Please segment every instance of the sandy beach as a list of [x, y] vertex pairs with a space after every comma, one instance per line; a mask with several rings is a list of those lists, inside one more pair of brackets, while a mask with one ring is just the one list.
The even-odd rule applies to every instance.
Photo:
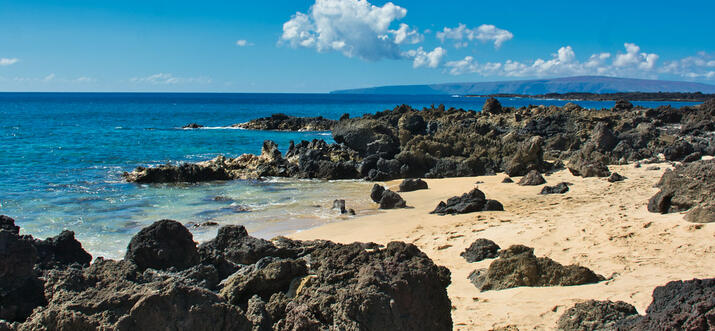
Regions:
[[[414, 243], [439, 265], [449, 267], [452, 283], [448, 288], [455, 330], [487, 330], [513, 324], [521, 330], [554, 330], [558, 317], [574, 303], [589, 299], [623, 301], [634, 305], [642, 315], [650, 303], [653, 289], [670, 281], [715, 277], [715, 225], [685, 222], [682, 214], [657, 214], [648, 212], [646, 206], [649, 198], [659, 190], [654, 187], [669, 164], [661, 163], [635, 168], [633, 164], [609, 166], [611, 170], [627, 177], [626, 181], [610, 183], [603, 178], [585, 178], [573, 176], [565, 169], [545, 177], [549, 186], [563, 181], [573, 183], [566, 194], [539, 195], [542, 186], [519, 186], [515, 183], [500, 183], [506, 175], [437, 179], [426, 179], [430, 189], [401, 194], [410, 208], [384, 211], [346, 221], [337, 222], [289, 235], [296, 239], [326, 239], [342, 243], [358, 241], [385, 244], [391, 241], [402, 241]], [[562, 264], [580, 264], [609, 279], [597, 284], [563, 287], [520, 288], [481, 292], [466, 278], [473, 270], [488, 267], [493, 259], [469, 264], [459, 254], [477, 238], [492, 239], [503, 249], [515, 244], [523, 244], [535, 248], [535, 256], [547, 256]], [[452, 216], [441, 216], [429, 214], [441, 200], [467, 192], [477, 186], [488, 198], [500, 201], [506, 210], [501, 212], [482, 212]], [[397, 192], [398, 181], [391, 181], [384, 184]], [[660, 170], [646, 170], [651, 166], [658, 166]]]

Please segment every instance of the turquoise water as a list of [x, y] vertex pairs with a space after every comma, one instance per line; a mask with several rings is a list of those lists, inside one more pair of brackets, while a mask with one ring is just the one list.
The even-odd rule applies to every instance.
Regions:
[[[233, 129], [229, 125], [280, 112], [297, 116], [321, 116], [336, 119], [346, 112], [356, 116], [392, 108], [403, 103], [421, 107], [437, 104], [479, 110], [485, 100], [481, 98], [454, 98], [447, 96], [387, 96], [300, 94], [258, 94], [14, 93], [0, 93], [0, 213], [13, 217], [26, 233], [42, 238], [55, 235], [64, 229], [73, 230], [92, 255], [116, 258], [122, 256], [130, 237], [142, 227], [162, 218], [176, 219], [184, 223], [212, 221], [221, 224], [244, 224], [252, 234], [267, 238], [343, 219], [330, 209], [333, 198], [346, 198], [349, 206], [364, 212], [373, 207], [368, 199], [369, 184], [358, 181], [303, 181], [286, 179], [262, 181], [239, 181], [181, 185], [139, 185], [122, 182], [120, 174], [137, 166], [208, 160], [220, 154], [235, 156], [245, 153], [259, 153], [262, 141], [266, 139], [274, 140], [284, 152], [291, 140], [332, 139], [327, 132], [268, 132]], [[520, 99], [501, 99], [504, 105], [552, 104], [562, 105], [567, 102]], [[201, 227], [192, 230], [199, 242], [213, 237], [216, 227]], [[614, 102], [580, 102], [583, 107], [612, 107]], [[205, 125], [207, 129], [185, 130], [180, 127], [193, 122]], [[663, 102], [647, 102], [637, 104], [655, 107]], [[228, 198], [215, 201], [216, 196]], [[686, 103], [670, 103], [679, 106]]]

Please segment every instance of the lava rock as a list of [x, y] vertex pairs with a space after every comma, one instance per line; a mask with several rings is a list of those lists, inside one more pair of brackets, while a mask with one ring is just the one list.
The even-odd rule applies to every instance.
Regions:
[[589, 177], [609, 177], [610, 172], [607, 166], [607, 160], [605, 156], [596, 150], [596, 146], [592, 143], [588, 143], [571, 157], [567, 166], [569, 170], [574, 176]]
[[585, 331], [608, 330], [616, 330], [618, 323], [625, 319], [630, 318], [637, 317], [638, 313], [634, 307], [626, 302], [620, 301], [615, 302], [609, 301], [602, 301], [590, 300], [584, 302], [578, 303], [563, 313], [559, 319], [557, 325], [557, 329], [565, 331]]
[[[668, 169], [661, 177], [660, 181], [655, 185], [661, 190], [649, 199], [648, 206], [649, 212], [668, 213], [685, 211], [698, 206], [706, 206], [702, 209], [699, 209], [695, 214], [701, 213], [709, 209], [707, 206], [715, 205], [715, 195], [711, 192], [715, 192], [715, 159], [710, 159], [693, 162], [676, 166], [673, 170]], [[705, 218], [696, 218], [688, 217], [688, 219], [703, 223], [715, 222], [715, 220], [712, 214], [704, 213]]]
[[546, 257], [537, 258], [533, 253], [533, 249], [522, 245], [515, 245], [500, 252], [500, 256], [490, 264], [489, 269], [476, 270], [470, 274], [469, 279], [480, 291], [498, 290], [522, 286], [565, 286], [602, 282], [605, 278], [584, 267], [573, 265], [564, 266]]
[[[12, 322], [22, 322], [32, 313], [33, 309], [46, 304], [43, 285], [42, 281], [35, 276], [33, 268], [38, 259], [37, 251], [33, 244], [32, 236], [20, 236], [12, 230], [8, 231], [2, 229], [0, 233], [0, 319]], [[2, 220], [8, 224], [15, 224], [9, 222], [10, 218]]]
[[347, 213], [346, 205], [345, 200], [341, 199], [337, 199], [333, 201], [332, 209], [334, 209], [339, 210], [341, 214], [343, 214]]
[[507, 177], [503, 179], [502, 182], [503, 183], [512, 183], [514, 182], [513, 179], [509, 178], [511, 177]]
[[196, 129], [204, 127], [203, 125], [200, 125], [196, 123], [191, 123], [186, 125], [185, 125], [181, 128], [188, 129]]
[[430, 213], [439, 215], [454, 214], [461, 214], [482, 211], [503, 211], [503, 207], [502, 204], [495, 200], [487, 200], [483, 192], [476, 188], [462, 195], [453, 197], [448, 199], [447, 202], [441, 201], [435, 209]]
[[272, 116], [255, 119], [248, 122], [234, 125], [234, 127], [238, 127], [246, 129], [257, 130], [293, 131], [330, 131], [337, 121], [333, 120], [327, 119], [321, 116], [315, 117], [296, 117], [278, 113], [270, 115]]
[[465, 251], [460, 254], [460, 256], [464, 257], [467, 262], [478, 262], [490, 258], [494, 258], [498, 257], [498, 252], [500, 248], [496, 243], [488, 239], [480, 238], [473, 242]]
[[409, 192], [419, 190], [428, 189], [428, 185], [427, 184], [424, 180], [420, 179], [405, 179], [400, 183], [399, 188], [399, 192]]
[[617, 100], [613, 108], [614, 111], [627, 111], [633, 109], [633, 104], [627, 100], [623, 99], [618, 99], [620, 100]]
[[17, 235], [19, 235], [19, 233], [20, 227], [15, 225], [15, 220], [5, 215], [0, 215], [0, 230], [8, 231]]
[[40, 268], [45, 269], [58, 268], [62, 266], [68, 266], [76, 263], [84, 266], [88, 266], [92, 259], [91, 255], [83, 249], [81, 243], [76, 240], [72, 231], [64, 230], [57, 236], [44, 240], [35, 240], [34, 244], [38, 253]]
[[547, 194], [563, 194], [569, 191], [569, 187], [567, 182], [562, 182], [554, 186], [544, 186], [541, 191], [540, 194], [544, 195]]
[[385, 190], [383, 186], [378, 184], [374, 184], [371, 190], [371, 192], [370, 196], [373, 201], [377, 203], [379, 203]]
[[534, 170], [532, 170], [524, 176], [522, 177], [518, 183], [518, 185], [525, 186], [533, 186], [540, 185], [546, 183], [546, 181], [543, 177], [538, 171]]
[[406, 204], [405, 200], [398, 194], [390, 190], [385, 190], [383, 193], [381, 198], [379, 202], [379, 209], [386, 209], [405, 208]]
[[125, 258], [133, 262], [142, 270], [149, 268], [158, 269], [167, 269], [172, 267], [182, 270], [190, 267], [199, 263], [199, 257], [196, 245], [189, 230], [180, 223], [172, 220], [161, 220], [143, 229], [132, 238], [129, 244]]
[[609, 178], [607, 180], [612, 183], [622, 181], [628, 178], [626, 177], [621, 175], [616, 172], [613, 172]]
[[487, 114], [500, 114], [502, 111], [502, 107], [500, 103], [496, 98], [491, 97], [487, 98], [487, 99], [482, 107], [482, 113]]
[[542, 147], [544, 140], [541, 136], [535, 136], [520, 144], [516, 152], [507, 164], [505, 170], [506, 174], [510, 176], [522, 176], [531, 171], [546, 171], [549, 169], [549, 165], [543, 159], [543, 151]]

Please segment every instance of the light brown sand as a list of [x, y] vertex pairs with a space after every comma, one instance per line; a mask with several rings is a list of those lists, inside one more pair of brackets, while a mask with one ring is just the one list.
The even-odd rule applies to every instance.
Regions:
[[[542, 186], [529, 187], [500, 183], [505, 175], [427, 180], [430, 189], [402, 194], [411, 209], [391, 210], [347, 221], [337, 222], [290, 235], [297, 239], [327, 239], [338, 242], [371, 241], [384, 244], [391, 241], [413, 242], [438, 264], [448, 267], [452, 273], [452, 284], [447, 288], [453, 307], [454, 330], [484, 330], [512, 324], [523, 330], [553, 330], [559, 316], [574, 303], [589, 299], [623, 300], [634, 305], [642, 315], [650, 302], [653, 289], [672, 280], [715, 277], [715, 224], [695, 224], [684, 221], [681, 214], [661, 215], [647, 212], [647, 200], [658, 191], [654, 186], [668, 165], [659, 163], [661, 170], [651, 171], [631, 165], [611, 166], [611, 170], [629, 177], [624, 182], [610, 183], [604, 179], [575, 177], [565, 170], [546, 177], [549, 186], [564, 181], [574, 183], [565, 195], [539, 195]], [[467, 275], [475, 269], [488, 267], [492, 260], [468, 264], [459, 254], [477, 238], [488, 238], [505, 248], [515, 243], [534, 247], [536, 256], [547, 256], [563, 264], [579, 264], [612, 279], [598, 284], [564, 287], [521, 288], [481, 292], [468, 281]], [[490, 198], [503, 202], [505, 212], [484, 212], [453, 216], [440, 216], [428, 214], [440, 201], [467, 192], [477, 186]], [[398, 181], [385, 183], [396, 190]]]

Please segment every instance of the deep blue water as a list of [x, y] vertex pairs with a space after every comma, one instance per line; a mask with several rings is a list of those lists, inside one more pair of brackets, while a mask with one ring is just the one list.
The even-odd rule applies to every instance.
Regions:
[[[330, 95], [326, 94], [192, 94], [122, 93], [0, 93], [0, 213], [13, 217], [25, 232], [41, 238], [55, 235], [63, 229], [74, 230], [92, 254], [119, 258], [132, 235], [142, 227], [161, 218], [173, 218], [185, 223], [211, 220], [222, 224], [242, 223], [259, 236], [268, 237], [313, 226], [336, 218], [326, 206], [336, 197], [352, 198], [356, 206], [369, 206], [365, 195], [367, 184], [358, 181], [338, 182], [272, 180], [267, 182], [241, 181], [192, 185], [138, 185], [121, 182], [121, 173], [142, 165], [208, 160], [220, 154], [235, 156], [245, 153], [259, 153], [262, 140], [275, 140], [284, 152], [290, 140], [319, 138], [331, 141], [330, 133], [320, 132], [285, 133], [229, 129], [229, 125], [280, 112], [297, 116], [322, 116], [335, 119], [346, 113], [356, 116], [392, 108], [403, 103], [417, 108], [441, 104], [451, 107], [479, 110], [485, 99], [442, 96]], [[566, 101], [517, 99], [501, 99], [502, 104], [509, 106], [536, 104], [564, 105]], [[579, 102], [583, 107], [610, 108], [614, 102]], [[180, 127], [193, 121], [210, 128], [197, 130], [184, 130]], [[194, 230], [199, 241], [209, 238], [215, 230]], [[231, 197], [233, 201], [217, 202], [212, 199], [218, 195]], [[250, 207], [251, 212], [238, 212], [238, 205]], [[645, 106], [658, 106], [664, 102], [641, 102]], [[678, 106], [688, 103], [669, 103]]]

